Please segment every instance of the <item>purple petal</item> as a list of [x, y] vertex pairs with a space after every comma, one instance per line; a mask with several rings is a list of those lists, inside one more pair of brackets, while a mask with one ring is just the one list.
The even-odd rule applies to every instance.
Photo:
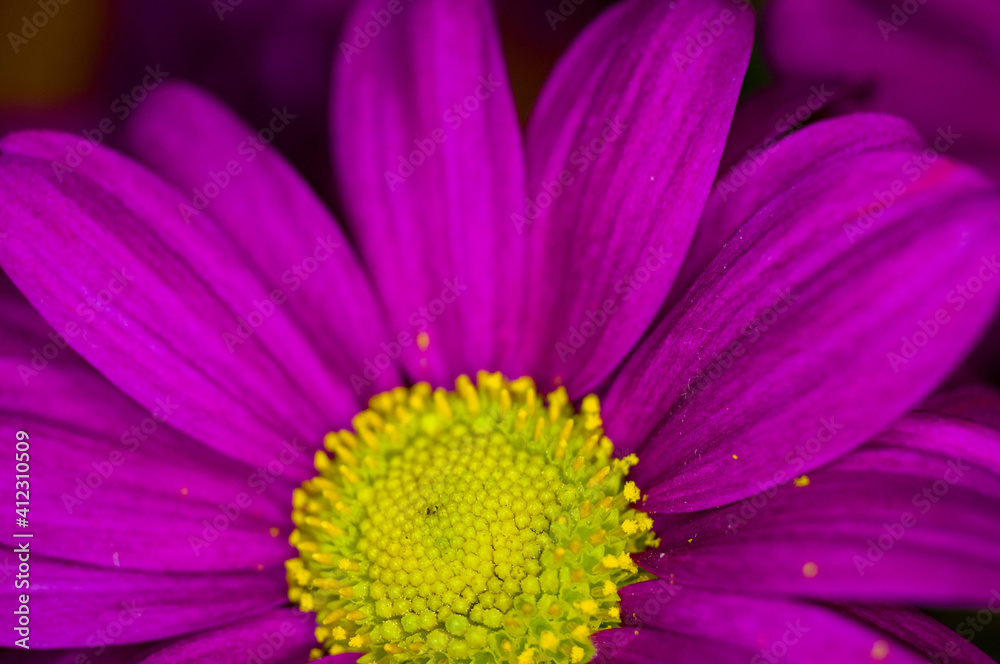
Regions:
[[[845, 612], [896, 636], [927, 655], [931, 662], [942, 664], [993, 664], [994, 660], [969, 643], [981, 627], [978, 623], [973, 626], [969, 623], [977, 619], [971, 616], [958, 625], [958, 634], [915, 608], [894, 606], [846, 605], [838, 608]], [[989, 605], [994, 614], [1000, 610], [1000, 592], [994, 589], [988, 598], [984, 597], [983, 602]]]
[[624, 627], [597, 632], [591, 637], [597, 651], [588, 664], [662, 664], [665, 653], [670, 653], [671, 660], [691, 664], [746, 664], [752, 654], [749, 650], [714, 641], [650, 629]]
[[982, 385], [967, 385], [932, 395], [920, 409], [986, 425], [1000, 431], [1000, 392], [994, 387]]
[[[753, 28], [753, 12], [724, 0], [667, 3], [650, 0], [633, 0], [613, 8], [587, 29], [556, 69], [535, 110], [528, 130], [529, 192], [533, 206], [519, 205], [517, 214], [538, 217], [524, 226], [530, 245], [529, 287], [522, 352], [533, 358], [533, 374], [544, 382], [563, 382], [576, 395], [592, 388], [623, 359], [649, 326], [678, 272], [716, 172], [750, 52]], [[708, 38], [711, 43], [703, 48], [696, 41]]]
[[[196, 228], [210, 214], [233, 246], [241, 247], [247, 262], [265, 287], [283, 291], [288, 299], [281, 306], [321, 357], [328, 372], [339, 377], [355, 376], [364, 383], [365, 359], [373, 362], [381, 350], [377, 343], [388, 336], [373, 292], [339, 226], [315, 193], [273, 147], [263, 143], [296, 122], [296, 115], [287, 108], [276, 109], [257, 133], [209, 95], [186, 84], [166, 84], [152, 93], [128, 125], [128, 142], [133, 152], [166, 180], [189, 196], [188, 213]], [[400, 383], [394, 367], [379, 370], [373, 385], [357, 386], [363, 397]]]
[[811, 664], [877, 661], [923, 664], [924, 660], [909, 648], [859, 621], [850, 619], [832, 610], [798, 600], [748, 596], [679, 586], [658, 580], [629, 586], [619, 591], [622, 597], [621, 612], [626, 625], [659, 630], [743, 649], [747, 654], [744, 660], [757, 664], [778, 660], [792, 664]]
[[[31, 643], [32, 648], [73, 648], [91, 646], [104, 635], [118, 645], [161, 639], [211, 627], [282, 604], [287, 590], [283, 569], [279, 567], [260, 573], [156, 574], [75, 565], [36, 555], [31, 557], [30, 586]], [[2, 623], [5, 633], [12, 634], [18, 618], [12, 612], [18, 604], [18, 593], [12, 583], [7, 583], [0, 594], [7, 608]]]
[[925, 412], [915, 411], [898, 420], [876, 437], [877, 441], [952, 458], [959, 458], [976, 464], [1000, 476], [1000, 431], [997, 427], [955, 417], [942, 417], [941, 412]]
[[[912, 127], [899, 119], [888, 116], [859, 114], [811, 125], [777, 142], [772, 138], [757, 145], [716, 182], [706, 205], [684, 264], [670, 294], [669, 302], [671, 306], [681, 299], [692, 284], [736, 230], [766, 204], [801, 180], [804, 171], [858, 155], [892, 148], [903, 149], [918, 149], [923, 145]], [[817, 98], [830, 92], [824, 89], [817, 92]]]
[[[318, 645], [313, 633], [315, 628], [315, 614], [303, 612], [295, 608], [283, 608], [274, 610], [212, 630], [199, 633], [170, 643], [156, 653], [142, 660], [142, 664], [177, 664], [210, 662], [214, 664], [245, 664], [249, 662], [267, 662], [277, 664], [302, 664], [308, 661], [309, 650]], [[345, 661], [354, 662], [356, 658]]]
[[[184, 197], [138, 165], [98, 146], [72, 173], [51, 166], [78, 146], [75, 137], [48, 133], [15, 134], [3, 140], [0, 161], [0, 205], [5, 210], [0, 223], [9, 236], [0, 247], [0, 264], [43, 316], [79, 353], [146, 409], [155, 408], [158, 399], [174, 398], [179, 405], [170, 424], [240, 461], [266, 465], [281, 453], [284, 439], [314, 445], [331, 426], [346, 424], [359, 406], [349, 386], [327, 370], [283, 307], [265, 304], [274, 284], [265, 284], [246, 267], [241, 252], [214, 224], [185, 224], [176, 212]], [[240, 332], [240, 320], [258, 321], [261, 326]], [[310, 472], [308, 459], [302, 455], [297, 473]]]
[[777, 81], [741, 100], [736, 109], [720, 165], [719, 180], [731, 177], [738, 173], [752, 178], [755, 173], [754, 162], [761, 160], [760, 147], [766, 147], [810, 123], [837, 114], [844, 114], [859, 110], [858, 98], [863, 98], [866, 91], [863, 86], [853, 85], [843, 81], [827, 79], [791, 79]]
[[[910, 601], [926, 606], [975, 605], [983, 601], [984, 588], [1000, 587], [1000, 572], [995, 564], [1000, 555], [1000, 475], [965, 459], [873, 442], [822, 469], [808, 473], [806, 487], [789, 480], [804, 468], [800, 458], [763, 488], [762, 492], [742, 502], [696, 514], [667, 516], [656, 529], [664, 538], [660, 550], [639, 555], [640, 562], [651, 571], [682, 584], [747, 592], [790, 593], [827, 600]], [[973, 446], [977, 433], [968, 429], [969, 440], [957, 447]], [[984, 445], [996, 446], [996, 439], [977, 438]]]
[[[891, 147], [821, 164], [765, 204], [734, 234], [667, 320], [651, 333], [617, 376], [605, 403], [607, 430], [619, 450], [640, 454], [635, 478], [651, 492], [645, 507], [654, 511], [684, 511], [708, 508], [750, 495], [777, 470], [786, 470], [797, 447], [818, 437], [820, 447], [804, 461], [803, 470], [815, 467], [858, 445], [926, 395], [963, 357], [994, 311], [997, 291], [998, 204], [986, 181], [972, 171], [941, 158], [911, 182], [915, 152]], [[877, 220], [859, 218], [859, 208], [882, 210]], [[886, 208], [877, 199], [888, 195], [894, 198]]]
[[[168, 400], [151, 415], [125, 396], [69, 348], [59, 350], [46, 335], [52, 331], [21, 297], [1, 296], [0, 307], [5, 322], [0, 333], [0, 411], [9, 414], [1, 424], [4, 451], [13, 459], [18, 430], [26, 431], [31, 475], [30, 520], [33, 552], [69, 560], [126, 569], [165, 570], [251, 569], [280, 562], [292, 552], [286, 544], [291, 487], [281, 480], [269, 486], [254, 469], [215, 452], [170, 427], [173, 402]], [[0, 476], [0, 492], [12, 506], [15, 502], [15, 474]], [[209, 524], [218, 518], [226, 527], [211, 543], [203, 539], [219, 529]], [[33, 355], [58, 351], [57, 355], [40, 366]], [[17, 544], [9, 530], [1, 537], [6, 544]], [[273, 537], [269, 528], [279, 528]]]
[[[334, 161], [348, 219], [389, 313], [391, 333], [384, 341], [402, 354], [410, 376], [449, 384], [457, 373], [495, 368], [512, 342], [523, 270], [521, 242], [508, 216], [523, 200], [524, 169], [520, 135], [491, 5], [486, 1], [431, 0], [404, 5], [379, 34], [336, 61], [332, 121]], [[382, 0], [361, 1], [346, 25], [370, 25], [372, 13], [387, 11]], [[429, 335], [429, 347], [422, 351], [415, 339], [422, 331]]]

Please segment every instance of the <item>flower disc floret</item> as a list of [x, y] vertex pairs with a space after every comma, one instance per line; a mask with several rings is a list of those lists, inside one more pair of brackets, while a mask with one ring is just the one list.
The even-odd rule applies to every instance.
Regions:
[[353, 421], [353, 430], [328, 434], [314, 461], [319, 474], [294, 492], [291, 541], [300, 554], [286, 563], [290, 600], [317, 616], [315, 657], [349, 651], [366, 652], [359, 662], [582, 662], [594, 654], [590, 634], [619, 624], [619, 587], [650, 577], [637, 568], [629, 555], [655, 543], [650, 517], [630, 506], [641, 498], [635, 484], [624, 479], [636, 456], [614, 459], [612, 442], [603, 434], [598, 398], [587, 396], [576, 413], [562, 387], [542, 399], [529, 378], [508, 382], [501, 374], [480, 373], [476, 384], [461, 375], [453, 392], [421, 384], [376, 395]]

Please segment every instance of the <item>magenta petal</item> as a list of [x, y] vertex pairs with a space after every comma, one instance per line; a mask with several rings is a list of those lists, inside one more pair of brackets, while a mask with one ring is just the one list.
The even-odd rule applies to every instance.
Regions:
[[[590, 26], [560, 63], [543, 92], [528, 128], [530, 206], [520, 204], [517, 211], [530, 247], [529, 286], [522, 352], [533, 358], [533, 375], [547, 382], [558, 376], [573, 394], [582, 394], [606, 376], [627, 354], [649, 326], [678, 272], [715, 175], [750, 52], [754, 13], [725, 0], [669, 2], [634, 0], [616, 6]], [[692, 44], [706, 35], [713, 42], [692, 58]]]
[[963, 418], [945, 417], [939, 412], [927, 412], [915, 411], [898, 420], [874, 439], [879, 442], [915, 449], [952, 458], [959, 458], [976, 464], [1000, 476], [1000, 429]]
[[920, 407], [921, 411], [942, 414], [955, 418], [983, 424], [996, 430], [1000, 430], [1000, 391], [991, 386], [973, 384], [951, 389], [933, 395]]
[[860, 621], [846, 617], [830, 609], [810, 604], [800, 600], [748, 596], [675, 585], [657, 580], [628, 586], [619, 591], [622, 598], [621, 612], [627, 625], [661, 630], [743, 649], [747, 653], [745, 661], [757, 664], [773, 660], [797, 664], [839, 664], [843, 662], [887, 661], [902, 664], [923, 664], [924, 660], [915, 652]]
[[[0, 246], [0, 264], [43, 316], [86, 359], [148, 410], [167, 397], [179, 404], [170, 424], [234, 458], [265, 466], [282, 452], [285, 440], [315, 445], [330, 426], [346, 424], [359, 406], [345, 377], [333, 377], [284, 308], [263, 306], [269, 317], [255, 311], [271, 290], [245, 264], [241, 252], [214, 224], [185, 224], [178, 214], [182, 195], [133, 162], [99, 146], [71, 173], [52, 168], [79, 140], [75, 137], [49, 133], [11, 135], [3, 141], [0, 159], [0, 225], [9, 235]], [[261, 318], [259, 327], [240, 332], [240, 320], [256, 320]], [[295, 464], [303, 468], [310, 466], [305, 454]]]
[[[378, 341], [400, 346], [410, 376], [440, 384], [450, 383], [457, 373], [499, 368], [500, 359], [512, 344], [523, 274], [521, 241], [509, 216], [523, 201], [524, 173], [521, 140], [491, 5], [487, 0], [428, 0], [408, 5], [362, 51], [341, 53], [335, 61], [332, 125], [334, 163], [349, 222], [389, 312], [391, 335]], [[346, 25], [365, 25], [373, 13], [386, 11], [383, 0], [361, 1]], [[414, 338], [426, 331], [430, 345], [423, 352]]]
[[[33, 648], [70, 648], [92, 646], [100, 629], [107, 633], [109, 626], [116, 623], [122, 630], [114, 643], [124, 644], [161, 639], [211, 627], [282, 604], [287, 590], [283, 569], [279, 567], [259, 573], [155, 574], [82, 566], [33, 555], [31, 562], [30, 610], [32, 618], [30, 643]], [[0, 596], [8, 607], [16, 607], [17, 593], [11, 583], [5, 584]], [[12, 634], [17, 617], [9, 609], [0, 623], [6, 634]]]
[[[364, 382], [365, 360], [373, 361], [382, 351], [377, 344], [388, 337], [374, 293], [341, 229], [316, 194], [272, 146], [266, 146], [254, 130], [206, 93], [185, 84], [166, 84], [152, 93], [128, 125], [128, 141], [132, 151], [158, 174], [189, 196], [186, 212], [196, 227], [213, 219], [232, 244], [239, 247], [265, 288], [283, 292], [283, 308], [319, 355], [329, 373], [345, 378], [352, 375]], [[286, 107], [276, 110], [260, 130], [265, 139], [295, 123], [297, 116]], [[381, 368], [373, 385], [358, 385], [358, 391], [364, 398], [376, 391], [392, 387], [400, 382], [394, 367]]]
[[663, 664], [665, 653], [670, 653], [671, 660], [688, 664], [746, 664], [752, 655], [751, 651], [719, 642], [651, 629], [625, 627], [598, 631], [591, 637], [597, 651], [588, 664]]
[[[30, 526], [33, 533], [32, 550], [44, 555], [103, 566], [143, 570], [255, 569], [259, 564], [278, 564], [291, 553], [286, 541], [292, 487], [279, 481], [258, 494], [266, 482], [258, 478], [250, 488], [248, 478], [257, 476], [254, 469], [201, 445], [169, 426], [174, 403], [167, 402], [152, 414], [135, 404], [67, 347], [35, 372], [33, 354], [56, 350], [47, 334], [52, 331], [22, 298], [0, 297], [4, 324], [0, 331], [0, 425], [4, 452], [14, 459], [17, 430], [27, 431], [31, 471]], [[209, 544], [204, 541], [205, 522], [218, 518], [230, 521], [222, 534]], [[0, 476], [0, 493], [12, 506], [15, 501], [15, 474]], [[233, 504], [242, 495], [244, 504], [235, 520], [229, 520], [219, 506]], [[271, 537], [269, 528], [281, 525], [284, 537]], [[9, 530], [0, 537], [6, 544], [17, 544]]]
[[[747, 158], [722, 175], [713, 187], [683, 266], [671, 292], [670, 304], [679, 301], [723, 245], [738, 228], [766, 204], [800, 181], [806, 171], [820, 169], [832, 162], [886, 149], [920, 149], [923, 143], [911, 126], [895, 117], [872, 114], [857, 114], [811, 125], [779, 141], [772, 138], [753, 147], [753, 158]], [[830, 92], [823, 89], [813, 96], [820, 97]]]
[[[890, 146], [830, 162], [808, 171], [743, 224], [665, 321], [639, 347], [616, 378], [605, 401], [606, 426], [618, 449], [639, 452], [635, 478], [651, 492], [645, 507], [654, 511], [686, 511], [707, 508], [756, 493], [763, 482], [798, 458], [796, 448], [815, 438], [821, 445], [802, 462], [802, 469], [811, 469], [860, 444], [930, 392], [964, 356], [994, 311], [998, 286], [999, 204], [986, 182], [971, 170], [941, 158], [912, 182], [908, 176], [916, 153]], [[894, 187], [900, 192], [872, 223], [857, 216]], [[966, 298], [955, 289], [969, 283], [977, 293]]]
[[[852, 601], [910, 601], [926, 606], [977, 605], [983, 601], [984, 588], [1000, 587], [1000, 539], [1000, 476], [966, 459], [880, 443], [866, 445], [828, 466], [808, 473], [807, 487], [788, 480], [803, 467], [799, 458], [759, 494], [729, 506], [698, 513], [664, 517], [657, 529], [664, 539], [661, 549], [639, 555], [640, 563], [655, 573], [670, 576], [676, 583], [749, 592], [790, 593], [819, 599]], [[982, 444], [996, 447], [996, 440], [977, 436], [968, 430], [969, 439], [954, 449]]]
[[267, 662], [275, 664], [302, 664], [308, 661], [309, 651], [318, 644], [313, 633], [315, 628], [315, 614], [300, 611], [294, 607], [273, 610], [208, 631], [198, 633], [170, 643], [154, 654], [142, 660], [142, 664], [198, 664], [210, 662], [214, 664], [246, 664], [250, 662]]
[[[914, 648], [926, 654], [931, 662], [939, 664], [992, 664], [996, 662], [970, 643], [977, 634], [981, 624], [970, 625], [970, 621], [976, 622], [976, 618], [971, 616], [960, 623], [957, 633], [917, 609], [901, 606], [847, 605], [838, 608], [845, 612], [896, 636]], [[1000, 592], [995, 589], [987, 597], [983, 597], [983, 606], [989, 606], [995, 615], [1000, 609]]]

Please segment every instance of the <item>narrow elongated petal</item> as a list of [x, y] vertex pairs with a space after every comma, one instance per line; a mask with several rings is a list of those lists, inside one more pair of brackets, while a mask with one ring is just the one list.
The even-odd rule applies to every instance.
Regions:
[[233, 245], [239, 247], [267, 291], [260, 311], [267, 317], [275, 307], [287, 310], [298, 329], [302, 331], [331, 374], [344, 378], [355, 376], [362, 398], [399, 383], [394, 367], [381, 367], [373, 382], [364, 377], [366, 359], [373, 362], [382, 351], [377, 344], [387, 336], [378, 303], [351, 247], [325, 205], [268, 141], [280, 139], [283, 131], [298, 121], [297, 109], [275, 108], [266, 125], [254, 130], [207, 94], [187, 84], [166, 84], [152, 93], [126, 127], [129, 148], [146, 164], [188, 196], [181, 214], [197, 227], [204, 215], [210, 215]]
[[[952, 662], [956, 664], [992, 664], [996, 662], [969, 642], [976, 636], [979, 624], [971, 625], [969, 621], [977, 621], [973, 616], [965, 620], [958, 626], [959, 634], [914, 607], [890, 605], [869, 605], [851, 604], [837, 607], [846, 614], [853, 616], [896, 636], [914, 648], [924, 653], [933, 662]], [[993, 590], [988, 596], [983, 598], [983, 604], [995, 613], [1000, 610], [1000, 592]]]
[[977, 384], [971, 384], [937, 393], [931, 396], [926, 403], [921, 405], [919, 410], [946, 415], [956, 418], [986, 425], [996, 430], [1000, 430], [1000, 392], [995, 387]]
[[[265, 466], [279, 455], [286, 440], [314, 446], [330, 426], [347, 424], [358, 403], [347, 383], [331, 375], [286, 310], [276, 306], [267, 319], [254, 302], [266, 301], [271, 288], [245, 267], [241, 250], [214, 224], [186, 225], [176, 213], [183, 196], [135, 163], [99, 146], [71, 173], [51, 166], [78, 142], [74, 137], [50, 133], [10, 135], [0, 146], [0, 228], [9, 235], [0, 246], [0, 264], [45, 319], [79, 353], [147, 410], [169, 396], [179, 403], [170, 424], [234, 458]], [[307, 454], [293, 464], [308, 468]]]
[[[657, 511], [685, 511], [707, 508], [759, 492], [759, 485], [800, 458], [803, 471], [813, 468], [860, 444], [930, 392], [965, 355], [994, 311], [999, 282], [1000, 207], [988, 184], [973, 171], [942, 158], [914, 176], [916, 152], [888, 146], [883, 150], [864, 152], [808, 170], [740, 227], [665, 321], [643, 343], [617, 377], [608, 394], [606, 424], [617, 450], [638, 451], [643, 463], [635, 469], [637, 480], [651, 491], [645, 508]], [[811, 441], [815, 451], [804, 456], [796, 450]]]
[[749, 655], [746, 660], [755, 663], [776, 660], [797, 664], [835, 664], [843, 662], [887, 661], [910, 664], [921, 664], [925, 661], [917, 652], [859, 620], [854, 620], [831, 609], [799, 600], [749, 596], [673, 585], [666, 581], [658, 580], [622, 588], [622, 617], [627, 624], [724, 644], [747, 651]]
[[753, 40], [753, 16], [747, 7], [720, 0], [668, 3], [649, 0], [633, 0], [615, 7], [590, 26], [558, 65], [536, 107], [528, 129], [529, 201], [516, 209], [530, 246], [528, 307], [525, 312], [523, 352], [533, 357], [532, 375], [549, 382], [557, 377], [576, 395], [593, 387], [628, 353], [653, 320], [683, 260], [717, 169]]
[[309, 652], [316, 644], [314, 614], [290, 608], [282, 608], [265, 612], [222, 627], [185, 637], [167, 645], [156, 653], [142, 660], [142, 664], [192, 664], [206, 662], [221, 664], [243, 664], [260, 660], [280, 664], [300, 664], [307, 661]]
[[[289, 555], [286, 525], [291, 485], [203, 446], [169, 426], [177, 402], [170, 398], [149, 413], [123, 394], [69, 348], [59, 349], [47, 335], [53, 332], [21, 297], [0, 297], [4, 321], [0, 334], [0, 421], [4, 452], [14, 460], [20, 432], [30, 480], [25, 486], [13, 472], [0, 477], [0, 494], [12, 505], [30, 495], [26, 532], [32, 532], [31, 551], [53, 557], [101, 566], [135, 570], [254, 570], [259, 564], [276, 565]], [[7, 545], [17, 546], [18, 540], [9, 529], [1, 537]], [[35, 357], [50, 357], [41, 366]], [[19, 498], [16, 490], [29, 490]]]
[[591, 661], [595, 664], [659, 664], [664, 661], [664, 653], [669, 652], [671, 656], [688, 664], [745, 664], [754, 653], [750, 650], [699, 638], [647, 628], [623, 627], [597, 632], [591, 637], [597, 650]]
[[[36, 648], [73, 648], [92, 647], [101, 634], [118, 633], [115, 643], [121, 645], [161, 639], [211, 627], [276, 607], [284, 602], [286, 589], [283, 568], [276, 568], [260, 573], [158, 574], [96, 568], [57, 561], [41, 556], [32, 556], [31, 561], [30, 614], [31, 618], [31, 647]], [[17, 607], [17, 592], [12, 585], [6, 583], [0, 596], [8, 607]], [[11, 635], [18, 618], [11, 609], [3, 614], [2, 626]]]
[[[523, 277], [520, 241], [508, 216], [523, 198], [524, 178], [521, 141], [491, 5], [485, 0], [432, 0], [401, 4], [402, 10], [360, 51], [336, 58], [331, 117], [335, 168], [349, 223], [389, 313], [391, 333], [383, 342], [402, 355], [410, 376], [445, 384], [458, 373], [497, 368], [504, 349], [512, 343]], [[364, 25], [377, 12], [387, 13], [384, 1], [361, 1], [346, 25]]]
[[[995, 562], [1000, 554], [1000, 475], [961, 456], [949, 456], [901, 446], [872, 443], [821, 469], [793, 477], [802, 467], [797, 463], [757, 495], [725, 507], [696, 514], [667, 516], [658, 529], [664, 536], [662, 549], [640, 555], [640, 563], [656, 573], [669, 574], [677, 583], [749, 592], [786, 592], [818, 599], [877, 602], [906, 600], [925, 606], [978, 606], [1000, 581]], [[980, 445], [996, 447], [996, 441], [968, 429], [955, 451]], [[963, 435], [957, 426], [950, 434]]]
[[850, 158], [860, 154], [891, 149], [919, 149], [923, 143], [911, 126], [898, 118], [874, 114], [858, 114], [814, 124], [779, 141], [772, 139], [757, 145], [727, 172], [721, 173], [711, 192], [682, 268], [670, 294], [670, 306], [680, 300], [694, 281], [738, 228], [766, 204], [800, 181], [806, 171], [819, 169], [835, 161]]
[[960, 458], [990, 470], [1000, 476], [1000, 430], [993, 426], [968, 420], [960, 417], [944, 416], [940, 412], [927, 411], [915, 411], [893, 423], [888, 429], [877, 436], [877, 441], [941, 455], [950, 458]]

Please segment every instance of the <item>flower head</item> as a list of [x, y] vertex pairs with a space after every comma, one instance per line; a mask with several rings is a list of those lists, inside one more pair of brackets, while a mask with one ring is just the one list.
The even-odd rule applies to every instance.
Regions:
[[[997, 399], [989, 392], [925, 402], [973, 343], [997, 305], [998, 203], [988, 181], [946, 157], [913, 184], [899, 181], [924, 144], [906, 123], [881, 115], [850, 116], [811, 125], [766, 148], [755, 177], [739, 186], [714, 181], [752, 41], [752, 15], [743, 3], [625, 1], [592, 25], [557, 67], [521, 140], [487, 2], [429, 0], [404, 4], [386, 33], [335, 70], [332, 148], [351, 239], [268, 143], [278, 125], [249, 129], [195, 87], [165, 84], [129, 126], [130, 158], [99, 146], [68, 170], [54, 168], [78, 139], [48, 132], [14, 134], [0, 142], [0, 264], [27, 299], [8, 293], [3, 404], [38, 448], [37, 574], [52, 581], [32, 598], [34, 646], [76, 648], [114, 622], [117, 644], [163, 642], [145, 661], [304, 659], [330, 652], [332, 662], [397, 658], [497, 662], [656, 661], [665, 654], [694, 661], [916, 661], [946, 641], [939, 626], [897, 602], [985, 603], [998, 578], [1000, 469], [997, 433], [982, 411]], [[349, 25], [380, 8], [362, 1]]]

